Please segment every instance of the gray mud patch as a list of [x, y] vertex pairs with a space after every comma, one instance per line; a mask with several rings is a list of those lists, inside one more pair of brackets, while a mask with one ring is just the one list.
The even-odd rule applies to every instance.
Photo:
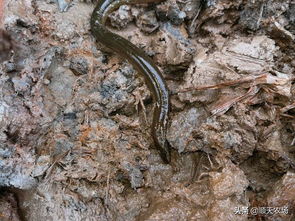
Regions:
[[[90, 16], [95, 6], [91, 1], [60, 1], [60, 6], [54, 1], [21, 1], [5, 0], [0, 6], [0, 62], [0, 220], [28, 220], [32, 221], [49, 220], [205, 220], [215, 221], [226, 220], [244, 221], [248, 220], [285, 221], [293, 220], [295, 212], [295, 122], [294, 88], [295, 52], [295, 3], [289, 0], [253, 1], [171, 0], [153, 4], [124, 5], [109, 15], [107, 25], [109, 29], [132, 42], [150, 56], [163, 72], [171, 94], [171, 109], [167, 139], [171, 147], [172, 159], [170, 164], [163, 163], [152, 141], [150, 133], [154, 103], [151, 93], [132, 65], [105, 47], [100, 46], [90, 34]], [[252, 208], [258, 208], [255, 215]]]

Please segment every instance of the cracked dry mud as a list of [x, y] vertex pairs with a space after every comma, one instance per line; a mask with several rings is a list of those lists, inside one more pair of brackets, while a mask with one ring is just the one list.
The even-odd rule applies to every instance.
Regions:
[[[0, 117], [0, 220], [28, 220], [32, 221], [51, 220], [69, 221], [74, 220], [159, 220], [244, 221], [249, 220], [290, 221], [295, 219], [295, 89], [294, 85], [295, 55], [295, 2], [291, 0], [250, 1], [212, 0], [167, 0], [157, 4], [123, 5], [109, 16], [108, 28], [132, 42], [147, 53], [162, 70], [171, 94], [170, 124], [167, 137], [172, 149], [172, 162], [164, 165], [153, 144], [150, 134], [153, 106], [152, 97], [144, 82], [129, 63], [108, 49], [96, 44], [90, 33], [89, 19], [95, 4], [90, 1], [71, 0], [67, 12], [60, 12], [57, 3], [51, 0], [0, 0]], [[249, 212], [251, 208], [261, 208], [257, 215]], [[266, 207], [277, 209], [266, 215]]]

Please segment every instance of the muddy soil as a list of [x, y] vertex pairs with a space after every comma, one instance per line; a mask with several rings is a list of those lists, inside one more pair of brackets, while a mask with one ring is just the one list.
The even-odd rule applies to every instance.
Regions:
[[295, 60], [295, 2], [291, 0], [167, 0], [156, 4], [124, 5], [109, 15], [107, 25], [109, 29], [127, 39], [146, 52], [156, 63], [163, 73], [171, 95], [171, 108], [167, 139], [171, 146], [172, 158], [169, 164], [163, 163], [153, 143], [150, 133], [154, 100], [144, 81], [130, 64], [117, 54], [98, 44], [90, 33], [90, 17], [96, 2], [76, 0], [68, 1], [38, 0], [0, 0], [0, 182], [0, 220], [28, 221], [56, 220], [63, 221], [78, 220], [159, 220], [242, 221], [246, 220], [287, 221], [295, 220]]

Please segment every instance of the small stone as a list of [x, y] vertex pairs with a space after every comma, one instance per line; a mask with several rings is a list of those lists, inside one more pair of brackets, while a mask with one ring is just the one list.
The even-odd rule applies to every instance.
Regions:
[[168, 17], [172, 24], [176, 25], [180, 25], [184, 20], [186, 16], [186, 13], [179, 10], [179, 8], [172, 8], [172, 9], [168, 11]]
[[77, 75], [83, 75], [88, 73], [89, 71], [89, 64], [86, 58], [82, 57], [73, 57], [72, 59], [71, 57], [70, 64], [70, 68], [76, 76]]
[[136, 25], [140, 28], [140, 30], [147, 33], [151, 33], [155, 31], [159, 26], [159, 24], [157, 20], [156, 15], [154, 11], [149, 11], [144, 13], [140, 15], [139, 15], [136, 21]]
[[45, 85], [49, 85], [50, 84], [50, 80], [46, 79], [44, 79], [43, 82]]
[[4, 70], [6, 73], [10, 73], [11, 72], [16, 71], [16, 66], [14, 62], [7, 62], [5, 63], [4, 64]]
[[186, 13], [182, 11], [181, 11], [179, 7], [175, 1], [168, 1], [163, 4], [158, 5], [156, 10], [158, 17], [159, 15], [160, 20], [170, 20], [172, 24], [176, 25], [180, 25], [184, 20], [185, 16], [186, 18]]
[[30, 86], [32, 82], [31, 81], [28, 77], [20, 77], [22, 78], [15, 76], [17, 77], [12, 78], [12, 81], [14, 85], [15, 91], [20, 92], [24, 92], [28, 90], [29, 90]]
[[132, 17], [130, 6], [126, 5], [121, 5], [117, 11], [115, 11], [109, 15], [109, 18], [112, 26], [118, 29], [121, 29], [127, 27], [128, 23], [132, 21], [133, 19], [133, 15]]
[[133, 166], [127, 162], [123, 162], [123, 165], [127, 171], [128, 171], [131, 185], [131, 187], [135, 189], [143, 186], [144, 182], [144, 177], [142, 173], [138, 167]]

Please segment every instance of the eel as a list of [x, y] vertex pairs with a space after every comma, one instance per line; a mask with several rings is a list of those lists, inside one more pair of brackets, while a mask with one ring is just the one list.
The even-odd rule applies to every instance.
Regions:
[[160, 2], [164, 0], [99, 0], [92, 14], [90, 23], [91, 27], [91, 32], [98, 42], [120, 55], [131, 63], [138, 73], [143, 76], [155, 102], [152, 125], [151, 126], [151, 134], [155, 145], [164, 163], [170, 163], [170, 147], [166, 137], [168, 122], [168, 116], [170, 108], [169, 91], [164, 79], [160, 71], [151, 58], [140, 49], [124, 38], [108, 30], [105, 25], [108, 15], [120, 6], [124, 4], [135, 4], [156, 2]]

